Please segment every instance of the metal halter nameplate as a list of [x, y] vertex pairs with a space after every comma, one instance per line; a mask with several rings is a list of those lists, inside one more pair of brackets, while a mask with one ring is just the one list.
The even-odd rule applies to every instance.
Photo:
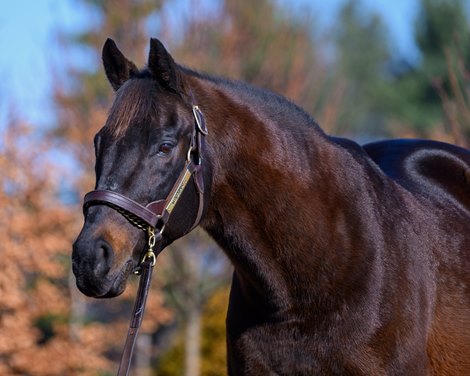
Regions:
[[166, 207], [166, 209], [170, 215], [173, 210], [180, 197], [186, 186], [191, 176], [191, 173], [187, 167], [184, 175], [180, 183], [176, 189], [173, 195], [170, 199]]

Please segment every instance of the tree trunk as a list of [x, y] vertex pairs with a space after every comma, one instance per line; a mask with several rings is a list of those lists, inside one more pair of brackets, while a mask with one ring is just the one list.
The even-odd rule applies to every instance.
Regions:
[[201, 322], [201, 309], [196, 305], [192, 307], [188, 313], [186, 325], [185, 342], [185, 369], [184, 376], [199, 376], [200, 372], [200, 344]]
[[135, 361], [136, 375], [139, 376], [150, 376], [151, 358], [151, 353], [152, 345], [151, 336], [146, 333], [139, 333], [139, 335], [137, 338], [135, 357]]
[[83, 323], [87, 308], [87, 304], [82, 294], [78, 290], [75, 285], [75, 275], [74, 277], [71, 267], [70, 269], [68, 279], [68, 283], [71, 302], [70, 303], [70, 314], [69, 335], [72, 341], [77, 340], [80, 330], [83, 325]]

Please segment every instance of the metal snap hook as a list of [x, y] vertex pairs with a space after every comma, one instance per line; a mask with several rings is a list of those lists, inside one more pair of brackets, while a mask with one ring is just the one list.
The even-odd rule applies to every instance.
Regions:
[[164, 227], [156, 234], [155, 235], [155, 230], [152, 226], [148, 226], [147, 231], [148, 240], [147, 243], [148, 249], [146, 253], [143, 257], [141, 261], [141, 263], [149, 259], [152, 267], [156, 264], [156, 256], [153, 249], [156, 243], [157, 239], [157, 236], [160, 240]]

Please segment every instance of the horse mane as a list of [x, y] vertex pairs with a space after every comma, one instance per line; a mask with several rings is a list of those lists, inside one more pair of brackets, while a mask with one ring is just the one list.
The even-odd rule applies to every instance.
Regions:
[[[286, 127], [290, 124], [295, 124], [295, 127], [289, 127], [289, 131], [297, 133], [304, 127], [310, 132], [314, 130], [323, 135], [323, 132], [315, 120], [302, 108], [287, 98], [270, 90], [258, 87], [240, 80], [234, 80], [193, 70], [184, 66], [178, 65], [179, 69], [185, 74], [224, 88], [234, 98], [240, 99], [245, 103], [249, 104], [265, 114], [275, 122], [281, 124]], [[117, 90], [115, 99], [109, 111], [108, 118], [104, 129], [117, 139], [124, 135], [131, 124], [147, 122], [153, 122], [158, 116], [158, 103], [153, 99], [164, 90], [152, 76], [148, 69], [143, 69], [126, 82]]]
[[244, 102], [254, 106], [257, 110], [261, 110], [273, 120], [282, 124], [295, 123], [296, 128], [306, 126], [310, 132], [313, 128], [322, 134], [324, 133], [313, 117], [302, 108], [284, 96], [267, 89], [253, 85], [241, 80], [236, 80], [192, 70], [192, 69], [179, 65], [179, 67], [184, 73], [223, 88], [232, 95], [232, 98], [241, 98]]

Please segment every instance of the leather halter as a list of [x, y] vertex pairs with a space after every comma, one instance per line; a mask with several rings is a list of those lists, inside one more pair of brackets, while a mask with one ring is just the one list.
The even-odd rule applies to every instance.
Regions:
[[199, 198], [199, 205], [196, 218], [190, 230], [197, 226], [201, 218], [204, 206], [204, 186], [202, 170], [202, 151], [204, 140], [204, 136], [208, 134], [207, 129], [203, 115], [198, 106], [193, 105], [193, 112], [195, 123], [186, 161], [183, 169], [166, 199], [154, 201], [149, 203], [145, 206], [117, 192], [109, 190], [94, 190], [85, 194], [83, 208], [85, 215], [90, 206], [101, 205], [106, 205], [116, 210], [124, 216], [130, 223], [146, 232], [149, 228], [159, 231], [156, 234], [156, 241], [160, 240], [164, 229], [174, 208], [191, 177], [193, 176], [196, 188]]
[[146, 232], [148, 241], [147, 250], [141, 261], [140, 270], [141, 277], [129, 328], [118, 371], [118, 376], [127, 376], [129, 373], [132, 356], [137, 336], [143, 317], [153, 269], [159, 251], [155, 254], [153, 248], [156, 242], [161, 240], [164, 229], [173, 210], [192, 176], [198, 193], [198, 211], [194, 223], [188, 232], [198, 225], [202, 217], [204, 206], [204, 185], [202, 169], [202, 150], [204, 146], [204, 136], [208, 134], [204, 117], [198, 106], [193, 105], [192, 109], [195, 121], [191, 142], [187, 154], [187, 159], [183, 169], [166, 199], [151, 202], [145, 206], [119, 193], [108, 190], [93, 190], [85, 195], [83, 209], [85, 215], [91, 206], [98, 205], [106, 205], [116, 210], [124, 216], [130, 223]]

